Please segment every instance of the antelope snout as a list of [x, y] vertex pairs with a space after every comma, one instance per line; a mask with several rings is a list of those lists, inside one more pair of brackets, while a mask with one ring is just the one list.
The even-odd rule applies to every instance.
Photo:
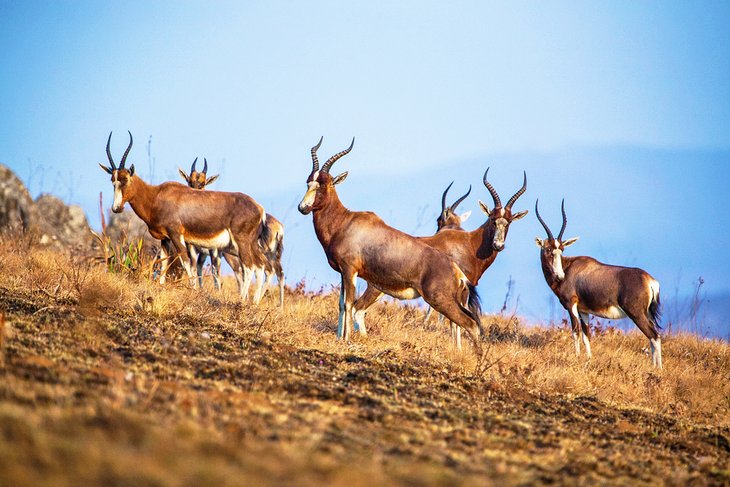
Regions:
[[306, 204], [303, 202], [299, 204], [298, 207], [299, 212], [305, 215], [309, 214], [311, 211], [311, 206]]
[[504, 243], [500, 243], [494, 242], [493, 245], [493, 249], [496, 251], [502, 251], [504, 248]]
[[112, 205], [112, 211], [115, 213], [121, 213], [123, 210], [123, 205]]

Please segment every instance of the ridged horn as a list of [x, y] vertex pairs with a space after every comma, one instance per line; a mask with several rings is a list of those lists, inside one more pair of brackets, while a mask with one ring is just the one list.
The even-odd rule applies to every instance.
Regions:
[[205, 175], [207, 175], [207, 171], [208, 167], [207, 162], [207, 158], [204, 158], [204, 167], [202, 173]]
[[558, 240], [561, 241], [565, 230], [567, 225], [567, 218], [564, 205], [564, 200], [563, 198], [561, 205], [561, 209], [563, 221], [562, 226], [560, 232], [558, 236]]
[[489, 183], [487, 179], [487, 175], [489, 170], [489, 166], [484, 174], [483, 181], [484, 184], [489, 191], [492, 197], [494, 202], [495, 208], [500, 208], [502, 207], [500, 198], [493, 186]]
[[527, 188], [526, 173], [526, 171], [523, 171], [523, 184], [521, 188], [512, 196], [508, 202], [505, 207], [507, 209], [511, 209], [512, 205], [516, 202], [519, 197], [524, 194]]
[[445, 211], [446, 207], [446, 197], [448, 192], [452, 185], [453, 185], [454, 181], [452, 181], [443, 193], [442, 198], [442, 212]]
[[323, 140], [323, 136], [322, 135], [319, 141], [315, 146], [311, 148], [311, 154], [313, 163], [313, 167], [312, 172], [313, 173], [319, 170], [319, 163], [318, 158], [316, 153], [318, 149], [319, 149], [321, 145]]
[[539, 199], [537, 201], [536, 199], [535, 209], [536, 215], [540, 223], [541, 223], [547, 234], [549, 239], [554, 239], [553, 235], [549, 228], [542, 218], [541, 217], [539, 213], [538, 207], [538, 203]]
[[456, 210], [457, 206], [465, 199], [467, 198], [471, 191], [472, 187], [471, 184], [469, 188], [469, 189], [465, 195], [464, 195], [460, 198], [453, 204], [452, 204], [450, 208], [452, 212]]
[[198, 159], [198, 157], [196, 157], [191, 166], [190, 173], [191, 174], [196, 171], [196, 163]]
[[112, 136], [112, 132], [110, 132], [106, 146], [106, 151], [108, 159], [110, 163], [111, 167], [112, 170], [116, 170], [117, 168], [113, 160], [110, 149], [110, 141]]
[[322, 169], [323, 172], [328, 173], [333, 164], [339, 159], [350, 152], [354, 146], [354, 142], [355, 138], [353, 137], [351, 144], [348, 148], [336, 154], [329, 158], [323, 166]]
[[123, 155], [119, 166], [119, 169], [124, 169], [126, 160], [129, 153], [133, 144], [133, 142], [132, 135], [130, 131], [128, 131], [130, 137], [130, 141], [128, 146]]

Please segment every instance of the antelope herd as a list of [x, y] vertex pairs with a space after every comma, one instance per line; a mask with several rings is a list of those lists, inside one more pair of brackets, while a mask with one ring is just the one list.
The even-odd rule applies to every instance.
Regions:
[[[471, 193], [472, 187], [451, 205], [446, 205], [447, 194], [453, 182], [443, 192], [436, 234], [425, 237], [415, 237], [389, 226], [373, 212], [350, 210], [341, 203], [335, 186], [346, 180], [347, 172], [334, 176], [329, 173], [334, 164], [353, 149], [354, 139], [348, 148], [330, 157], [320, 168], [317, 152], [322, 143], [322, 138], [311, 150], [312, 167], [306, 182], [307, 189], [297, 209], [304, 215], [312, 213], [314, 230], [330, 266], [341, 275], [337, 339], [348, 340], [354, 331], [366, 335], [365, 317], [368, 309], [384, 294], [400, 299], [423, 298], [427, 304], [450, 322], [452, 342], [461, 351], [461, 329], [466, 330], [477, 353], [481, 352], [482, 332], [480, 302], [475, 286], [503, 249], [511, 223], [524, 217], [528, 210], [513, 212], [512, 207], [527, 190], [527, 176], [524, 172], [522, 185], [504, 205], [485, 173], [482, 182], [494, 202], [492, 208], [479, 200], [486, 221], [470, 232], [461, 227], [472, 212], [456, 215], [456, 208]], [[241, 298], [245, 300], [255, 276], [254, 304], [260, 301], [276, 276], [279, 289], [279, 306], [284, 305], [284, 275], [281, 264], [284, 225], [247, 194], [205, 190], [219, 175], [208, 177], [207, 158], [202, 171], [196, 171], [197, 157], [192, 163], [189, 174], [178, 168], [187, 186], [174, 181], [151, 186], [136, 175], [134, 165], [124, 167], [133, 143], [131, 131], [128, 145], [117, 167], [110, 151], [111, 132], [105, 147], [110, 166], [100, 165], [111, 177], [114, 193], [112, 212], [121, 212], [126, 202], [146, 224], [152, 237], [160, 241], [160, 283], [164, 285], [167, 269], [172, 259], [179, 259], [193, 287], [203, 287], [203, 261], [210, 256], [214, 287], [219, 290], [221, 254], [233, 270]], [[642, 269], [607, 265], [587, 256], [567, 257], [561, 254], [578, 238], [562, 239], [568, 222], [563, 201], [562, 208], [563, 224], [556, 239], [540, 215], [536, 201], [535, 214], [547, 234], [547, 239], [535, 238], [540, 251], [540, 262], [546, 282], [570, 317], [576, 355], [580, 355], [582, 341], [588, 358], [592, 357], [589, 336], [588, 320], [590, 314], [609, 319], [630, 318], [649, 340], [653, 366], [662, 369], [661, 340], [657, 331], [660, 303], [658, 282]], [[356, 299], [356, 281], [358, 277], [367, 282], [367, 289]]]

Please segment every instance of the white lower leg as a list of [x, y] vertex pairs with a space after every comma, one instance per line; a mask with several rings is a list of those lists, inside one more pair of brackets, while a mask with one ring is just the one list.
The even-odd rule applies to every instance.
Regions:
[[265, 279], [264, 278], [264, 267], [258, 267], [254, 271], [256, 278], [256, 288], [253, 299], [254, 304], [258, 304], [261, 300], [263, 296]]
[[240, 292], [243, 300], [248, 300], [248, 295], [249, 289], [253, 275], [252, 269], [247, 267], [243, 267], [243, 280]]
[[662, 359], [661, 342], [660, 337], [655, 339], [650, 339], [650, 345], [652, 357], [652, 362], [653, 366], [661, 370], [663, 369]]
[[358, 332], [364, 336], [368, 335], [367, 334], [365, 320], [366, 310], [358, 310], [354, 312], [354, 332]]
[[585, 333], [581, 332], [581, 334], [582, 340], [586, 350], [587, 358], [591, 360], [592, 356], [591, 348], [588, 336]]
[[165, 251], [164, 246], [162, 246], [159, 253], [160, 257], [160, 270], [159, 283], [164, 284], [166, 280], [166, 275], [169, 265], [169, 254]]

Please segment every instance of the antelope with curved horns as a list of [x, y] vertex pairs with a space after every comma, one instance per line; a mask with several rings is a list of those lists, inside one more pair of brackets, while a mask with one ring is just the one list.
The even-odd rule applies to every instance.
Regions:
[[[454, 182], [453, 180], [447, 187], [442, 195], [441, 204], [441, 212], [437, 219], [437, 233], [445, 229], [464, 230], [461, 225], [466, 221], [471, 214], [470, 210], [458, 216], [455, 211], [459, 204], [465, 200], [472, 190], [471, 184], [466, 194], [459, 198], [450, 206], [446, 207], [446, 198], [447, 194]], [[452, 341], [456, 344], [457, 348], [461, 350], [461, 337], [460, 328], [451, 323], [451, 329]], [[423, 322], [427, 322], [434, 309], [429, 306]], [[355, 329], [364, 330], [364, 318], [361, 329], [359, 322], [355, 318]], [[443, 315], [439, 315], [439, 323], [443, 323]]]
[[441, 208], [441, 212], [437, 220], [437, 232], [443, 229], [462, 229], [461, 225], [468, 219], [471, 214], [471, 210], [464, 213], [458, 216], [455, 212], [457, 207], [463, 200], [467, 198], [471, 191], [472, 188], [470, 184], [468, 192], [458, 199], [450, 206], [446, 207], [446, 197], [449, 190], [454, 182], [452, 181], [442, 195]]
[[446, 255], [418, 239], [386, 225], [378, 216], [371, 212], [359, 212], [348, 210], [339, 200], [335, 186], [346, 179], [347, 171], [333, 178], [329, 172], [334, 162], [350, 152], [354, 144], [354, 139], [349, 148], [330, 157], [320, 170], [316, 152], [323, 140], [311, 149], [313, 166], [307, 181], [307, 190], [297, 209], [303, 214], [313, 213], [314, 229], [332, 268], [341, 274], [341, 285], [339, 319], [337, 337], [348, 341], [351, 332], [352, 312], [357, 277], [362, 278], [379, 291], [401, 299], [423, 297], [427, 303], [451, 320], [466, 329], [472, 338], [476, 352], [481, 352], [478, 295], [464, 273]]
[[[476, 229], [469, 232], [459, 229], [444, 229], [431, 236], [417, 238], [422, 242], [447, 254], [460, 268], [465, 274], [470, 283], [476, 286], [483, 273], [492, 265], [498, 254], [504, 249], [506, 237], [511, 223], [522, 218], [527, 214], [527, 210], [516, 213], [512, 213], [512, 205], [525, 193], [527, 186], [526, 173], [523, 172], [523, 185], [508, 201], [503, 208], [499, 195], [487, 179], [489, 168], [485, 171], [483, 182], [494, 200], [494, 208], [490, 211], [485, 203], [479, 201], [480, 207], [487, 216], [486, 222]], [[383, 294], [378, 289], [369, 286], [355, 304], [355, 328], [362, 333], [366, 333], [365, 318], [368, 308]], [[452, 327], [452, 338], [457, 348], [460, 348], [461, 336], [460, 329]]]
[[[114, 192], [113, 212], [120, 213], [128, 201], [134, 212], [147, 224], [151, 236], [162, 241], [160, 283], [164, 283], [172, 247], [177, 252], [190, 279], [196, 284], [192, 271], [192, 263], [197, 260], [196, 247], [225, 251], [237, 256], [244, 269], [263, 266], [262, 242], [266, 241], [265, 213], [262, 207], [250, 196], [240, 193], [197, 191], [176, 182], [168, 182], [158, 185], [149, 185], [136, 175], [133, 163], [127, 170], [125, 162], [133, 143], [131, 132], [130, 141], [118, 168], [114, 163], [110, 149], [111, 132], [107, 143], [106, 150], [110, 167], [99, 164], [102, 169], [111, 175]], [[246, 298], [242, 287], [241, 296]]]
[[[257, 275], [257, 289], [254, 295], [254, 301], [258, 295], [262, 297], [270, 286], [274, 276], [276, 275], [279, 287], [279, 297], [280, 307], [283, 307], [285, 282], [281, 259], [283, 248], [284, 225], [271, 214], [266, 213], [265, 225], [268, 229], [268, 239], [264, 244], [265, 266], [263, 270], [266, 274], [265, 285], [263, 276], [258, 269], [254, 271]], [[207, 186], [217, 179], [219, 175], [207, 177], [207, 159], [204, 158], [205, 164], [202, 172], [196, 171], [197, 157], [191, 166], [189, 175], [179, 168], [179, 172], [191, 188], [203, 190]], [[217, 277], [220, 273], [220, 259], [217, 255], [211, 257], [214, 281], [218, 289]], [[235, 257], [224, 252], [223, 256], [233, 270], [235, 275], [243, 274], [236, 269], [240, 266]], [[198, 259], [198, 278], [202, 287], [202, 267], [205, 255], [201, 254], [202, 259]], [[237, 279], [239, 287], [244, 284]]]
[[212, 176], [208, 179], [207, 172], [208, 167], [207, 162], [207, 158], [204, 158], [204, 169], [200, 172], [196, 171], [196, 165], [198, 158], [196, 157], [191, 166], [190, 173], [186, 174], [182, 168], [178, 167], [178, 170], [183, 179], [187, 182], [188, 186], [194, 189], [203, 189], [218, 179], [219, 175]]
[[643, 269], [608, 265], [586, 256], [566, 257], [562, 255], [564, 249], [577, 241], [578, 237], [563, 240], [563, 235], [567, 225], [567, 218], [563, 201], [561, 207], [563, 222], [558, 237], [554, 238], [549, 228], [539, 214], [537, 200], [535, 206], [536, 216], [548, 235], [546, 240], [535, 238], [540, 251], [541, 265], [546, 282], [570, 316], [575, 347], [576, 355], [580, 356], [580, 343], [582, 338], [588, 358], [592, 357], [588, 329], [589, 315], [610, 319], [629, 317], [649, 340], [653, 365], [662, 370], [661, 340], [657, 330], [660, 313], [660, 284]]

